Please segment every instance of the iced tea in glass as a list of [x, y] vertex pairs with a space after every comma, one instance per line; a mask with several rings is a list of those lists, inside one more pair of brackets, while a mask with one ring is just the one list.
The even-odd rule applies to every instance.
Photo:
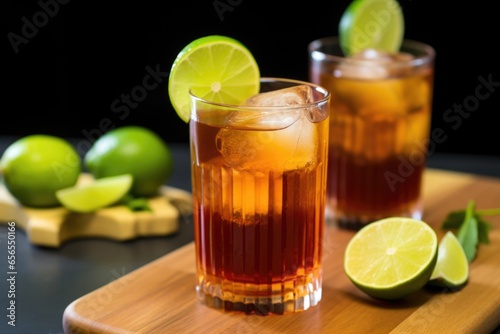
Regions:
[[252, 314], [283, 314], [305, 310], [319, 302], [322, 294], [322, 246], [326, 189], [327, 150], [328, 144], [329, 92], [319, 86], [299, 81], [270, 78], [261, 78], [261, 94], [249, 99], [245, 105], [228, 105], [213, 103], [191, 95], [192, 103], [190, 133], [197, 275], [197, 296], [202, 303], [215, 308]]
[[368, 223], [388, 216], [404, 216], [418, 219], [422, 218], [421, 190], [422, 178], [426, 162], [431, 115], [435, 52], [432, 47], [415, 41], [404, 40], [400, 54], [390, 54], [374, 50], [365, 50], [359, 54], [348, 58], [343, 55], [337, 37], [327, 37], [311, 42], [309, 46], [309, 60], [310, 80], [328, 89], [332, 94], [330, 124], [329, 163], [327, 182], [327, 215], [342, 226], [358, 229]]

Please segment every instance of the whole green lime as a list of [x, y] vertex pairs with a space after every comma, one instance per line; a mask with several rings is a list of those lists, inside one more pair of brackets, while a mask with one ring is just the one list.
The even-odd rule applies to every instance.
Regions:
[[81, 172], [82, 166], [80, 157], [73, 146], [66, 140], [55, 136], [40, 134], [33, 134], [19, 139], [9, 145], [2, 155], [0, 163], [4, 184], [9, 192], [23, 205], [35, 207], [47, 207], [61, 205], [55, 195], [57, 190], [75, 185]]
[[161, 185], [165, 184], [168, 180], [173, 170], [173, 160], [171, 152], [167, 144], [156, 133], [149, 129], [141, 126], [123, 126], [109, 131], [97, 139], [84, 157], [84, 167], [96, 178], [100, 178], [125, 174], [131, 174], [133, 177], [133, 184], [131, 190], [131, 195], [142, 197], [149, 197], [157, 194]]

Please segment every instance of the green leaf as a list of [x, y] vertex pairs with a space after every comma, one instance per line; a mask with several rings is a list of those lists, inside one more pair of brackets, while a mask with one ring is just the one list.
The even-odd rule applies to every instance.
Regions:
[[152, 211], [147, 200], [147, 198], [139, 197], [133, 197], [133, 196], [129, 194], [122, 199], [122, 203], [128, 207], [131, 211]]
[[475, 202], [470, 200], [466, 209], [467, 210], [458, 210], [450, 212], [443, 221], [442, 226], [443, 229], [458, 229], [457, 237], [463, 247], [469, 261], [470, 263], [475, 257], [478, 249], [479, 243], [484, 244], [489, 244], [490, 241], [489, 236], [490, 231], [492, 228], [492, 224], [484, 220], [483, 216], [487, 216], [500, 215], [500, 208], [483, 210], [475, 210]]
[[456, 229], [460, 227], [465, 218], [465, 210], [461, 210], [459, 211], [454, 211], [449, 213], [445, 219], [442, 225], [442, 228], [447, 229]]
[[471, 217], [471, 218], [465, 221], [463, 225], [459, 229], [457, 237], [461, 244], [464, 250], [466, 255], [469, 262], [472, 262], [475, 257], [477, 252], [478, 240], [478, 232], [477, 221], [475, 217]]
[[477, 221], [474, 215], [474, 201], [469, 201], [468, 206], [465, 212], [465, 216], [464, 220], [459, 229], [457, 234], [457, 238], [460, 242], [466, 254], [469, 264], [474, 259], [477, 251], [478, 241], [478, 227]]
[[500, 208], [496, 208], [498, 209], [490, 209], [478, 210], [477, 209], [476, 214], [483, 216], [487, 216], [500, 215]]
[[483, 244], [489, 244], [489, 233], [492, 227], [492, 224], [484, 220], [481, 216], [476, 214], [475, 216], [478, 224], [478, 234], [479, 242]]

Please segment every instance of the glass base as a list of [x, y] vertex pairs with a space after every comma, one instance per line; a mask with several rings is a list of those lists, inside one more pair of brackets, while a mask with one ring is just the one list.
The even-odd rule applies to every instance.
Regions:
[[196, 288], [197, 296], [198, 300], [203, 304], [213, 308], [222, 310], [226, 312], [237, 312], [246, 314], [267, 315], [280, 315], [304, 311], [316, 305], [320, 302], [322, 295], [322, 285], [321, 274], [317, 277], [312, 277], [305, 279], [309, 283], [302, 285], [297, 285], [297, 280], [283, 283], [263, 284], [236, 283], [218, 278], [201, 279]]

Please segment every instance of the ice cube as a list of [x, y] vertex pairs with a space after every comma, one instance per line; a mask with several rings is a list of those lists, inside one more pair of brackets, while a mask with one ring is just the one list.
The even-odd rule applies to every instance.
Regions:
[[359, 79], [378, 79], [388, 77], [389, 72], [385, 65], [391, 61], [390, 55], [387, 53], [372, 49], [366, 49], [348, 58], [337, 67], [335, 75], [338, 76]]
[[404, 99], [407, 105], [406, 109], [408, 113], [420, 112], [422, 109], [427, 108], [431, 103], [432, 93], [430, 85], [427, 78], [423, 78], [419, 76], [413, 76], [404, 81], [403, 90], [404, 95]]
[[[249, 106], [248, 110], [242, 109], [229, 115], [227, 122], [230, 127], [239, 127], [249, 129], [264, 129], [273, 130], [285, 128], [291, 125], [300, 117], [304, 110], [300, 108], [291, 108], [282, 110], [278, 107], [292, 106], [306, 104], [313, 101], [313, 93], [311, 88], [305, 85], [301, 85], [258, 94], [254, 95], [243, 102], [242, 106]], [[265, 112], [260, 109], [252, 107], [267, 107]]]
[[389, 67], [391, 77], [399, 77], [411, 74], [412, 70], [412, 64], [415, 57], [411, 53], [400, 52], [395, 54], [391, 55], [391, 57], [394, 62], [394, 64]]
[[313, 95], [312, 88], [308, 86], [304, 85], [300, 85], [268, 92], [257, 94], [251, 97], [245, 101], [244, 105], [259, 106], [291, 106], [296, 105], [307, 104], [313, 102]]
[[339, 105], [346, 106], [351, 114], [364, 117], [373, 114], [383, 114], [404, 115], [405, 109], [402, 89], [403, 85], [400, 80], [387, 79], [371, 80], [363, 80], [342, 78], [332, 82], [332, 109], [339, 113]]
[[369, 48], [361, 51], [359, 53], [352, 55], [351, 59], [367, 60], [371, 60], [376, 61], [382, 63], [386, 63], [391, 61], [392, 59], [390, 54], [384, 51]]
[[310, 110], [299, 108], [292, 108], [280, 111], [280, 106], [297, 106], [313, 102], [313, 93], [311, 88], [307, 86], [296, 86], [275, 91], [258, 94], [245, 101], [244, 105], [268, 107], [265, 111], [250, 108], [233, 114], [229, 122], [231, 128], [221, 129], [217, 136], [217, 145], [227, 164], [234, 168], [241, 170], [252, 170], [266, 172], [270, 170], [285, 170], [301, 168], [315, 161], [315, 137], [314, 124], [307, 118]]
[[372, 49], [366, 49], [348, 58], [342, 63], [340, 65], [336, 71], [336, 76], [341, 76], [358, 79], [378, 79], [403, 75], [409, 73], [411, 61], [415, 58], [411, 54], [402, 52], [393, 54], [378, 50]]

